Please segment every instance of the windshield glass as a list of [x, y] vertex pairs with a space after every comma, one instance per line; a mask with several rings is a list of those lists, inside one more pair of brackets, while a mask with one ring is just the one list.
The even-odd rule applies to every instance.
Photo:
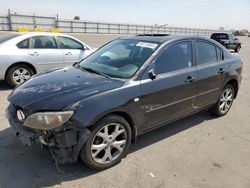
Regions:
[[16, 37], [20, 35], [18, 34], [3, 34], [5, 35], [1, 35], [0, 38], [0, 43], [2, 43], [6, 41]]
[[124, 78], [128, 78], [132, 76], [144, 63], [151, 55], [155, 51], [159, 45], [159, 43], [151, 42], [146, 42], [137, 40], [123, 39], [115, 40], [101, 48], [85, 59], [79, 64], [82, 68], [95, 70], [97, 72], [105, 74], [111, 77]]
[[211, 38], [214, 39], [228, 39], [228, 35], [226, 34], [213, 34]]

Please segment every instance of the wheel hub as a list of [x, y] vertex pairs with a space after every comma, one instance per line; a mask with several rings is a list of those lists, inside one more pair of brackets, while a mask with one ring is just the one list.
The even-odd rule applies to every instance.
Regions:
[[13, 73], [12, 77], [14, 81], [16, 84], [20, 84], [25, 81], [29, 79], [31, 76], [30, 72], [26, 69], [24, 68], [20, 68], [16, 70], [13, 72]]

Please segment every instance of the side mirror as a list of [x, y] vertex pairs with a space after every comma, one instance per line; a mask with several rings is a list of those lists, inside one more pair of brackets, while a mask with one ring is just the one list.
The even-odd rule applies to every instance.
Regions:
[[81, 45], [81, 48], [78, 48], [83, 51], [87, 49], [86, 48], [84, 45]]
[[148, 71], [148, 75], [151, 80], [154, 80], [156, 77], [157, 76], [154, 70], [152, 69], [151, 69]]
[[234, 38], [234, 40], [238, 40], [238, 38]]

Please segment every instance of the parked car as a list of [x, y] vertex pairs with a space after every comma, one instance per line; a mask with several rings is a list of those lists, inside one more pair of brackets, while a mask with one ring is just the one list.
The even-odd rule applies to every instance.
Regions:
[[211, 39], [215, 40], [220, 43], [225, 47], [228, 49], [234, 50], [235, 52], [239, 52], [241, 48], [241, 43], [238, 38], [233, 35], [235, 34], [229, 33], [214, 33], [211, 35]]
[[96, 51], [81, 62], [73, 66], [36, 75], [12, 91], [8, 98], [10, 104], [7, 110], [7, 117], [12, 128], [25, 145], [40, 143], [49, 147], [51, 153], [57, 164], [70, 163], [75, 162], [79, 156], [88, 166], [94, 169], [105, 169], [115, 165], [127, 154], [130, 144], [135, 142], [137, 136], [158, 127], [208, 108], [214, 115], [223, 116], [227, 114], [231, 107], [234, 99], [236, 98], [241, 81], [242, 63], [240, 57], [229, 53], [223, 46], [212, 40], [201, 37], [182, 37], [172, 36], [144, 35], [116, 39]]
[[39, 72], [56, 68], [60, 68], [71, 65], [76, 62], [81, 60], [90, 54], [92, 50], [89, 46], [83, 43], [79, 40], [75, 38], [68, 35], [63, 34], [43, 33], [13, 33], [9, 34], [5, 34], [0, 36], [0, 80], [6, 80], [10, 85], [14, 87], [28, 79], [33, 75]]

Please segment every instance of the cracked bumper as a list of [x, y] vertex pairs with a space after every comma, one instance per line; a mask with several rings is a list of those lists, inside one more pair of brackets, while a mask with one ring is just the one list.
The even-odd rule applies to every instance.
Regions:
[[87, 140], [89, 136], [90, 132], [87, 128], [83, 127], [67, 122], [66, 125], [51, 131], [47, 131], [35, 130], [24, 127], [22, 123], [18, 119], [16, 114], [17, 108], [11, 103], [6, 110], [6, 117], [8, 120], [11, 127], [15, 134], [21, 141], [25, 146], [29, 146], [40, 143], [49, 147], [52, 155], [58, 164], [72, 163], [76, 161], [78, 157], [80, 151], [82, 147]]

